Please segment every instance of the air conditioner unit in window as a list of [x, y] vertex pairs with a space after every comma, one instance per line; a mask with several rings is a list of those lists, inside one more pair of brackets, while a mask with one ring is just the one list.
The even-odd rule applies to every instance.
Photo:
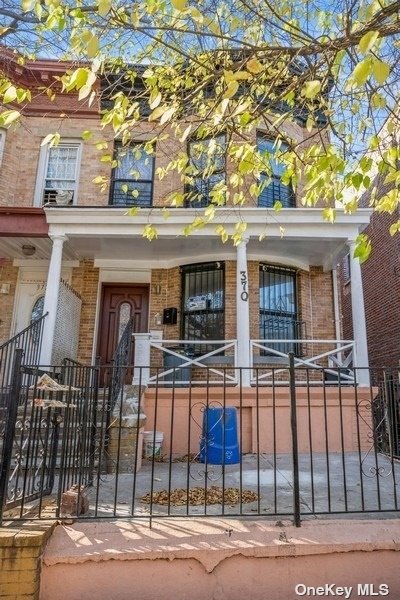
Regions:
[[72, 190], [58, 189], [44, 189], [44, 195], [43, 200], [44, 204], [49, 203], [55, 203], [59, 205], [68, 205], [72, 203], [73, 197], [74, 192]]

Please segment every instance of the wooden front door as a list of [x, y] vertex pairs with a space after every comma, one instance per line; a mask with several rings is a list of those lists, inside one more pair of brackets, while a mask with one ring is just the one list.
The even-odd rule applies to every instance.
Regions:
[[[98, 350], [98, 354], [101, 360], [101, 364], [106, 365], [110, 364], [115, 350], [116, 349], [120, 338], [130, 317], [133, 317], [133, 331], [138, 333], [148, 331], [148, 318], [149, 290], [148, 286], [105, 284], [103, 287]], [[132, 343], [131, 357], [130, 361], [133, 365], [134, 352]]]

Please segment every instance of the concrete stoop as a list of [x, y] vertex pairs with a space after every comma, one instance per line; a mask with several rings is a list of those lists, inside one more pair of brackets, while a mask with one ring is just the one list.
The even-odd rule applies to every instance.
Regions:
[[[395, 519], [381, 520], [322, 520], [306, 521], [298, 530], [288, 522], [257, 520], [233, 520], [218, 518], [196, 519], [179, 518], [153, 521], [151, 529], [148, 522], [136, 520], [81, 523], [57, 526], [43, 554], [40, 593], [40, 600], [159, 600], [242, 600], [246, 598], [253, 600], [289, 600], [319, 596], [356, 598], [361, 597], [373, 598], [386, 589], [378, 587], [387, 584], [390, 598], [400, 598], [400, 521]], [[333, 592], [314, 594], [307, 587], [315, 588], [333, 584]]]

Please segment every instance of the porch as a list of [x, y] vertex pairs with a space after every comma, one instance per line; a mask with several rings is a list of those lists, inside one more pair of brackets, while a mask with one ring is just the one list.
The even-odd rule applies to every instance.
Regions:
[[[133, 316], [134, 347], [130, 349], [129, 362], [137, 366], [157, 368], [170, 364], [179, 367], [177, 373], [181, 382], [185, 367], [222, 366], [225, 374], [214, 372], [214, 378], [233, 384], [227, 367], [244, 367], [247, 379], [243, 384], [254, 385], [253, 367], [266, 366], [265, 372], [259, 374], [265, 384], [272, 383], [267, 366], [288, 365], [288, 354], [293, 351], [299, 365], [342, 367], [342, 377], [348, 380], [347, 367], [368, 367], [360, 265], [356, 259], [351, 260], [354, 340], [342, 340], [340, 308], [336, 286], [336, 263], [368, 222], [370, 212], [364, 209], [355, 215], [339, 214], [335, 224], [324, 223], [318, 209], [282, 209], [278, 222], [266, 213], [261, 224], [259, 209], [243, 209], [242, 217], [248, 224], [245, 239], [236, 247], [223, 245], [210, 222], [187, 238], [181, 236], [182, 227], [189, 226], [196, 214], [193, 209], [175, 210], [170, 220], [165, 220], [160, 210], [141, 211], [137, 217], [127, 217], [122, 209], [76, 207], [46, 207], [50, 240], [30, 258], [24, 257], [15, 237], [3, 238], [0, 249], [18, 273], [15, 289], [12, 331], [16, 333], [29, 324], [32, 310], [38, 305], [47, 314], [41, 364], [53, 364], [66, 357], [93, 364], [98, 355], [103, 364], [109, 364], [127, 321]], [[220, 209], [218, 219], [233, 231], [238, 217], [229, 209]], [[141, 236], [145, 222], [158, 227], [158, 237], [151, 244]], [[66, 303], [71, 307], [71, 292], [67, 303], [60, 300], [66, 284], [76, 297], [73, 312], [65, 312]], [[58, 347], [67, 337], [70, 351]], [[150, 385], [154, 383], [154, 371], [146, 376]], [[187, 357], [186, 364], [178, 365], [182, 353]], [[164, 378], [172, 376], [165, 367]]]

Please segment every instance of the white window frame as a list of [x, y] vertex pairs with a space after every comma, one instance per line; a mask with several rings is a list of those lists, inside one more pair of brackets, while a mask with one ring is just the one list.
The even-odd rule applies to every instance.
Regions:
[[4, 153], [6, 137], [6, 130], [2, 128], [0, 128], [0, 166], [1, 168], [2, 164]]
[[[43, 200], [43, 196], [48, 164], [51, 148], [47, 144], [40, 149], [37, 174], [34, 198], [34, 206], [40, 207], [44, 206]], [[66, 146], [71, 146], [78, 147], [75, 176], [75, 185], [72, 205], [78, 204], [79, 184], [80, 170], [82, 154], [82, 140], [75, 138], [62, 138], [57, 147]]]

